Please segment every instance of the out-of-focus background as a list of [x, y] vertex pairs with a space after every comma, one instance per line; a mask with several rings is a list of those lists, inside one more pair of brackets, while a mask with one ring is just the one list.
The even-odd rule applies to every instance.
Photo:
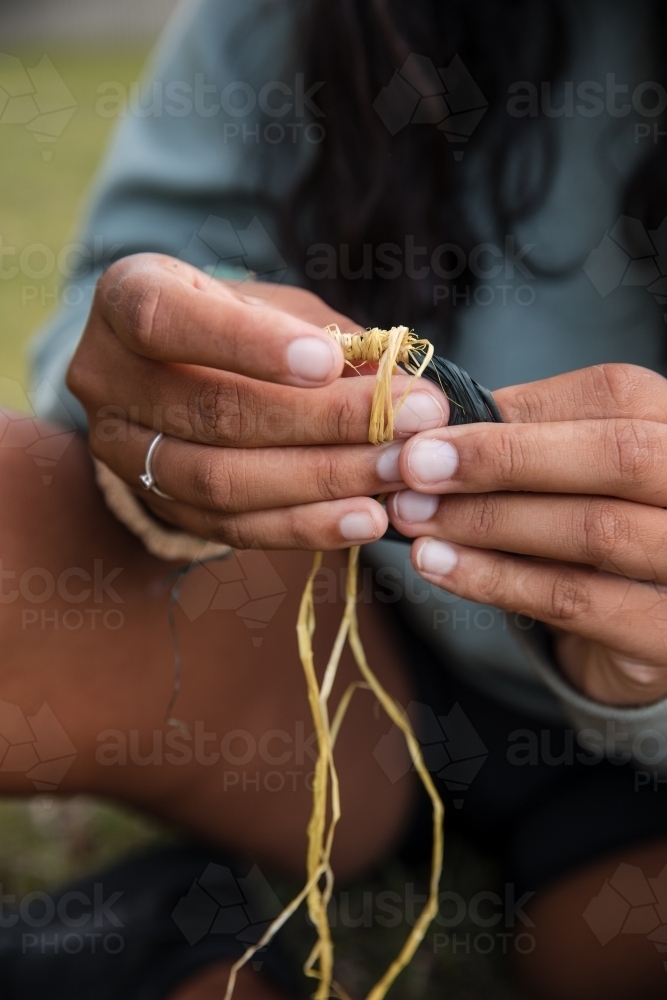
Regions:
[[0, 0], [0, 36], [5, 46], [23, 46], [27, 43], [47, 44], [62, 43], [87, 45], [91, 43], [97, 47], [125, 47], [128, 43], [147, 48], [157, 36], [177, 4], [176, 0], [67, 0]]
[[[116, 120], [97, 114], [98, 87], [111, 80], [128, 89], [137, 80], [149, 50], [174, 9], [176, 0], [0, 0], [0, 405], [29, 411], [26, 343], [59, 300], [67, 265], [59, 255], [73, 238], [84, 197]], [[5, 891], [21, 893], [62, 881], [162, 833], [144, 819], [103, 804], [79, 799], [70, 802], [41, 797], [23, 802], [0, 800], [0, 879]]]
[[57, 303], [68, 261], [58, 255], [73, 236], [84, 196], [116, 120], [98, 114], [99, 87], [111, 81], [127, 90], [137, 80], [149, 50], [176, 5], [176, 0], [0, 0], [0, 314], [3, 323], [0, 344], [0, 404], [26, 409], [22, 389], [26, 383], [25, 342]]
[[[74, 237], [87, 190], [117, 119], [98, 113], [99, 88], [112, 81], [128, 92], [138, 78], [151, 47], [176, 5], [176, 0], [0, 0], [0, 405], [29, 410], [26, 345], [29, 338], [58, 303], [67, 266], [61, 252]], [[67, 801], [46, 795], [19, 801], [0, 799], [0, 893], [22, 894], [55, 886], [152, 841], [174, 838], [173, 832], [160, 829], [148, 819], [112, 805], [82, 797]], [[487, 957], [474, 945], [480, 929], [463, 922], [455, 928], [461, 947], [434, 950], [432, 934], [395, 990], [396, 1000], [434, 1000], [446, 994], [451, 1000], [510, 1000], [514, 995], [506, 980], [500, 948]], [[358, 920], [355, 929], [338, 927], [339, 964], [355, 994], [363, 995], [370, 985], [373, 972], [380, 973], [397, 952], [408, 929], [402, 925], [392, 931]], [[494, 889], [496, 874], [491, 866], [449, 835], [444, 887], [470, 900], [477, 891]], [[350, 911], [362, 913], [368, 893], [403, 889], [414, 875], [395, 863], [351, 891]], [[303, 922], [296, 924], [292, 934], [305, 939]]]

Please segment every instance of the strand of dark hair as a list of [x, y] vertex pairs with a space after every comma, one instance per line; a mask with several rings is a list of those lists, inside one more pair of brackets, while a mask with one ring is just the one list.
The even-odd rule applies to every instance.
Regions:
[[[304, 281], [329, 303], [364, 325], [416, 325], [435, 318], [442, 344], [454, 328], [452, 294], [435, 294], [435, 286], [448, 283], [431, 272], [420, 280], [403, 273], [394, 280], [383, 280], [363, 255], [383, 245], [404, 243], [407, 235], [430, 252], [447, 242], [460, 248], [466, 259], [477, 239], [464, 207], [466, 171], [454, 158], [446, 135], [435, 127], [411, 126], [392, 136], [372, 107], [375, 99], [412, 52], [429, 57], [437, 68], [446, 67], [458, 54], [488, 101], [490, 107], [466, 147], [466, 156], [483, 146], [484, 185], [500, 239], [537, 210], [548, 194], [558, 162], [556, 138], [550, 118], [515, 118], [506, 113], [507, 89], [512, 81], [542, 82], [562, 79], [571, 58], [567, 19], [558, 0], [376, 0], [306, 0], [297, 50], [304, 56], [307, 79], [326, 83], [317, 96], [327, 129], [307, 173], [282, 209], [282, 243]], [[660, 147], [641, 164], [627, 191], [626, 211], [656, 226], [667, 213], [665, 158]], [[308, 265], [316, 246], [332, 246], [336, 261], [344, 257], [366, 280], [339, 273], [315, 277]], [[655, 55], [660, 80], [667, 79], [667, 43]], [[455, 280], [472, 289], [476, 280], [467, 267]], [[655, 2], [656, 30], [667, 19]]]

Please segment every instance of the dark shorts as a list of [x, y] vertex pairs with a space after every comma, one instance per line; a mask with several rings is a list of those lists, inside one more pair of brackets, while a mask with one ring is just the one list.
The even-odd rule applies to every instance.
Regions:
[[[447, 671], [417, 634], [395, 618], [388, 627], [398, 627], [397, 637], [415, 682], [415, 704], [411, 712], [427, 763], [446, 806], [446, 824], [502, 864], [507, 880], [513, 882], [519, 891], [534, 891], [569, 872], [622, 849], [667, 835], [667, 778], [649, 767], [607, 759], [580, 746], [572, 729], [544, 723], [504, 707]], [[409, 861], [428, 856], [430, 837], [430, 803], [423, 792], [401, 854]]]

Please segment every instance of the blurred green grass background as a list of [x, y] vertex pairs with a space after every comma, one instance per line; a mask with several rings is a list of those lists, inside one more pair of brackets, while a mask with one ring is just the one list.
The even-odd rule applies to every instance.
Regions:
[[[55, 257], [74, 234], [87, 190], [116, 120], [102, 117], [96, 111], [99, 86], [108, 81], [117, 82], [127, 88], [139, 75], [147, 54], [145, 50], [113, 51], [91, 49], [55, 50], [50, 45], [48, 54], [58, 72], [76, 100], [76, 110], [61, 136], [47, 150], [51, 155], [47, 161], [42, 155], [46, 149], [24, 125], [0, 124], [0, 314], [2, 325], [0, 344], [0, 405], [26, 408], [20, 387], [26, 388], [28, 378], [26, 343], [52, 310], [61, 290], [62, 279], [57, 264], [44, 279], [33, 279], [20, 268], [14, 277], [8, 277], [25, 250], [35, 245], [45, 246]], [[36, 66], [44, 54], [44, 50], [20, 50], [7, 53], [18, 57], [26, 67]], [[45, 256], [36, 251], [30, 258], [34, 272], [46, 266]]]
[[[49, 57], [76, 101], [76, 109], [66, 128], [54, 144], [42, 145], [24, 125], [0, 124], [0, 405], [26, 410], [25, 392], [29, 383], [27, 342], [53, 309], [60, 295], [62, 277], [56, 264], [44, 278], [34, 279], [19, 266], [16, 276], [11, 275], [26, 248], [43, 247], [57, 259], [58, 252], [73, 238], [89, 185], [102, 156], [115, 121], [95, 113], [99, 86], [113, 80], [127, 88], [139, 75], [147, 54], [145, 49], [114, 51], [91, 49], [55, 50], [49, 45]], [[163, 834], [144, 819], [106, 804], [80, 799], [69, 801], [39, 798], [28, 801], [0, 800], [0, 880], [6, 892], [22, 894], [75, 877]], [[44, 49], [8, 51], [26, 67], [35, 67], [44, 54]], [[37, 249], [30, 259], [32, 268], [39, 271], [47, 260]]]
[[[139, 76], [147, 51], [54, 50], [50, 45], [48, 55], [77, 102], [76, 110], [62, 135], [47, 148], [23, 125], [2, 124], [0, 133], [0, 404], [24, 410], [29, 379], [26, 347], [31, 336], [51, 312], [60, 294], [62, 277], [56, 264], [44, 278], [34, 279], [19, 268], [16, 276], [10, 276], [27, 247], [45, 247], [56, 259], [61, 248], [73, 238], [88, 187], [101, 158], [115, 121], [96, 114], [97, 87], [110, 80], [127, 87]], [[145, 819], [111, 806], [82, 799], [63, 801], [38, 798], [28, 801], [0, 800], [0, 878], [5, 892], [21, 894], [58, 883], [95, 868], [123, 852], [162, 835]], [[26, 67], [36, 66], [44, 53], [43, 49], [10, 51]], [[45, 256], [37, 249], [30, 259], [35, 271], [45, 266]], [[51, 155], [48, 159], [42, 155], [45, 147]]]
[[[48, 55], [77, 102], [76, 110], [64, 132], [50, 148], [51, 158], [42, 157], [44, 148], [24, 125], [0, 125], [0, 314], [3, 332], [0, 341], [0, 404], [25, 410], [28, 381], [27, 341], [53, 309], [60, 293], [62, 278], [56, 266], [45, 278], [35, 279], [21, 271], [12, 278], [5, 273], [27, 247], [43, 245], [55, 256], [74, 236], [87, 190], [116, 121], [95, 113], [99, 86], [111, 80], [127, 87], [139, 77], [146, 50], [110, 51], [98, 47], [54, 50], [51, 45]], [[0, 892], [22, 894], [51, 887], [97, 869], [133, 849], [174, 836], [144, 817], [106, 803], [82, 797], [63, 801], [42, 796], [31, 800], [0, 800]], [[391, 995], [397, 1000], [439, 1000], [444, 994], [451, 1000], [511, 1000], [516, 996], [507, 981], [500, 947], [486, 957], [462, 946], [455, 955], [450, 949], [436, 953], [432, 930], [411, 966]], [[337, 930], [339, 973], [356, 995], [362, 996], [399, 950], [408, 928], [403, 925], [391, 931], [378, 927]], [[495, 868], [456, 839], [448, 836], [447, 860], [443, 888], [458, 891], [468, 900], [478, 891], [495, 889], [498, 876]], [[397, 862], [390, 862], [383, 870], [353, 888], [351, 912], [362, 912], [365, 894], [393, 888], [400, 893], [414, 876]], [[291, 927], [296, 952], [313, 935], [301, 915]], [[44, 51], [22, 50], [13, 52], [28, 67], [36, 66]], [[466, 924], [455, 928], [459, 938], [473, 940], [480, 929]], [[38, 268], [45, 259], [35, 254], [32, 265]], [[295, 887], [286, 885], [281, 892], [287, 897]]]

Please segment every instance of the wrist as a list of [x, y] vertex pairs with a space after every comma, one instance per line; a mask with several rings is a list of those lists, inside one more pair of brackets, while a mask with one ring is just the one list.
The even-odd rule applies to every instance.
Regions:
[[553, 649], [559, 666], [563, 674], [580, 693], [601, 704], [637, 707], [654, 703], [667, 697], [667, 671], [665, 667], [648, 664], [619, 653], [600, 644], [565, 633], [559, 632], [554, 636]]

